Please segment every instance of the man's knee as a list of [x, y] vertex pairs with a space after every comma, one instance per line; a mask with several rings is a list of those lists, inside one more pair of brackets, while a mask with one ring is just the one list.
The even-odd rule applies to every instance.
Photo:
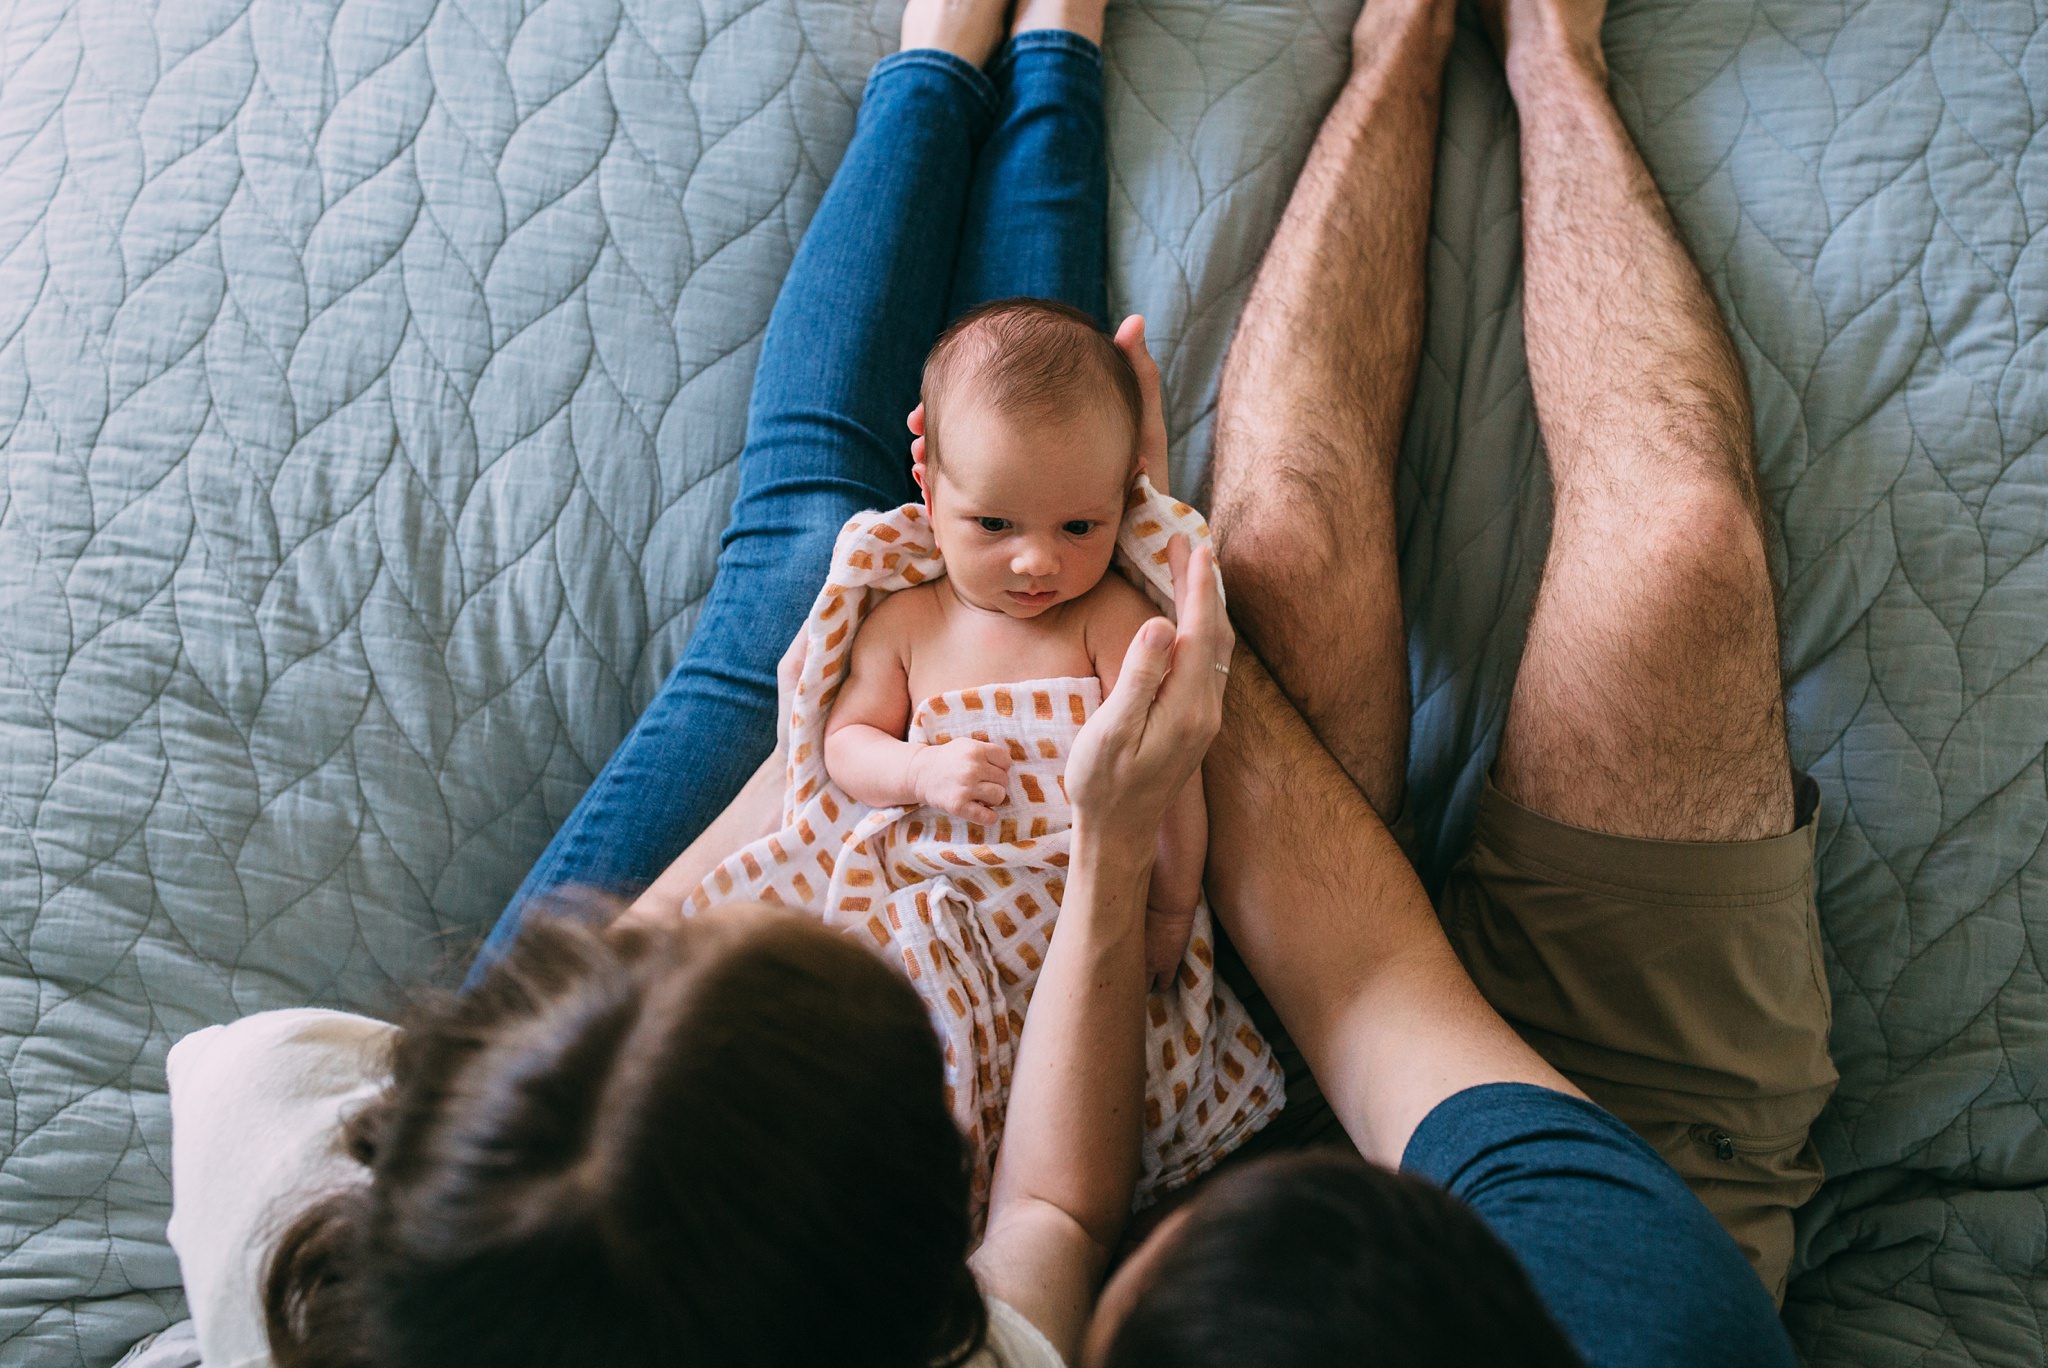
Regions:
[[1762, 522], [1741, 491], [1722, 481], [1678, 479], [1653, 487], [1614, 484], [1595, 480], [1560, 488], [1547, 578], [1574, 595], [1593, 592], [1604, 616], [1619, 613], [1641, 625], [1645, 613], [1668, 623], [1676, 644], [1723, 621], [1743, 631], [1756, 631], [1759, 618], [1772, 615], [1775, 597]]
[[[1338, 509], [1338, 493], [1311, 470], [1275, 460], [1255, 487], [1240, 482], [1217, 492], [1211, 519], [1227, 587], [1255, 599], [1272, 592], [1293, 593], [1319, 583], [1330, 588], [1332, 579], [1356, 559], [1346, 555], [1346, 540], [1356, 543], [1361, 530]], [[1298, 609], [1311, 600], [1299, 600], [1287, 606]]]
[[1740, 489], [1723, 482], [1688, 483], [1663, 492], [1643, 517], [1636, 560], [1646, 588], [1667, 595], [1675, 611], [1696, 615], [1708, 622], [1727, 622], [1734, 631], [1757, 631], [1761, 621], [1768, 621], [1775, 645], [1775, 592], [1762, 522], [1757, 510]]

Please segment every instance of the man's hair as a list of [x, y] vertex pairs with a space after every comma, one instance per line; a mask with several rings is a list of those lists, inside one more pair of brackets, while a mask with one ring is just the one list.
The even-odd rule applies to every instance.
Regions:
[[1268, 1158], [1225, 1175], [1199, 1196], [1146, 1279], [1108, 1354], [1108, 1368], [1238, 1368], [1250, 1364], [1286, 1364], [1293, 1368], [1505, 1368], [1581, 1368], [1582, 1362], [1541, 1304], [1519, 1263], [1469, 1208], [1433, 1184], [1371, 1165], [1355, 1154], [1333, 1149]]
[[915, 990], [876, 955], [812, 920], [762, 907], [754, 920], [698, 919], [663, 928], [600, 930], [564, 916], [534, 917], [473, 993], [421, 1003], [395, 1047], [389, 1091], [351, 1122], [347, 1141], [369, 1178], [330, 1194], [289, 1225], [268, 1260], [263, 1285], [268, 1338], [278, 1368], [529, 1368], [575, 1363], [638, 1368], [694, 1363], [734, 1368], [813, 1362], [897, 1368], [964, 1362], [986, 1338], [985, 1307], [969, 1269], [970, 1207], [967, 1150], [945, 1102], [940, 1048]]
[[920, 394], [925, 410], [925, 463], [936, 470], [942, 448], [943, 417], [965, 394], [1008, 418], [1047, 418], [1073, 411], [1078, 402], [1092, 402], [1129, 420], [1133, 466], [1137, 460], [1136, 440], [1142, 421], [1142, 396], [1135, 370], [1115, 341], [1087, 313], [1057, 301], [1012, 297], [987, 303], [963, 314], [944, 331], [926, 357]]

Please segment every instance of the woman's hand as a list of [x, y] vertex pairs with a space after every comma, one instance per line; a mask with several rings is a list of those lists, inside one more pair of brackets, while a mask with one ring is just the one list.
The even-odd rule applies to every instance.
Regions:
[[1114, 335], [1115, 343], [1131, 363], [1139, 381], [1142, 413], [1138, 441], [1140, 467], [1161, 494], [1167, 494], [1169, 481], [1168, 439], [1163, 413], [1160, 372], [1146, 345], [1146, 326], [1144, 316], [1135, 314], [1125, 318]]
[[1137, 842], [1150, 851], [1168, 806], [1198, 767], [1219, 727], [1233, 639], [1212, 551], [1205, 547], [1189, 553], [1185, 537], [1175, 536], [1167, 549], [1175, 586], [1178, 629], [1159, 618], [1147, 622], [1133, 638], [1111, 694], [1079, 732], [1067, 763], [1066, 784], [1078, 828]]
[[807, 650], [807, 635], [808, 621], [798, 631], [778, 663], [777, 672], [778, 687], [775, 755], [781, 757], [787, 754], [794, 696], [801, 677]]

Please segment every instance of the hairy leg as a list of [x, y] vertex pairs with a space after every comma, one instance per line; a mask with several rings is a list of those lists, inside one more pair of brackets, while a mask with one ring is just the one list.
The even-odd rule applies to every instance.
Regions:
[[1750, 401], [1738, 358], [1709, 293], [1608, 96], [1599, 39], [1604, 0], [1508, 0], [1489, 9], [1521, 118], [1525, 252], [1525, 325], [1531, 383], [1555, 487], [1554, 532], [1494, 777], [1507, 796], [1554, 819], [1619, 835], [1693, 841], [1754, 839], [1789, 831], [1793, 818], [1775, 608], [1757, 487]]
[[1393, 473], [1419, 366], [1424, 305], [1423, 278], [1443, 66], [1453, 32], [1455, 9], [1447, 0], [1370, 0], [1354, 30], [1354, 72], [1323, 124], [1261, 269], [1228, 356], [1219, 401], [1212, 507], [1234, 617], [1246, 638], [1376, 810], [1391, 819], [1402, 804], [1408, 724], [1407, 673], [1397, 561]]

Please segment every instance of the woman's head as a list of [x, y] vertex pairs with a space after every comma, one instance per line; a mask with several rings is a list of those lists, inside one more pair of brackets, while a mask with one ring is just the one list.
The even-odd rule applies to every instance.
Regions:
[[919, 998], [876, 956], [809, 919], [760, 908], [727, 910], [669, 928], [603, 931], [571, 918], [536, 918], [473, 994], [425, 1007], [400, 1038], [389, 1092], [354, 1130], [371, 1182], [327, 1200], [285, 1232], [267, 1274], [266, 1311], [279, 1367], [442, 1368], [462, 1364], [791, 1364], [815, 1361], [923, 1367], [977, 1345], [983, 1333], [982, 1305], [965, 1262], [970, 1235], [965, 1149], [944, 1102], [939, 1049]]
[[1331, 1149], [1264, 1159], [1222, 1176], [1157, 1228], [1106, 1287], [1088, 1338], [1085, 1368], [1206, 1368], [1279, 1361], [1302, 1367], [1416, 1368], [1453, 1364], [1515, 1365], [1519, 1368], [1577, 1368], [1581, 1361], [1545, 1310], [1515, 1257], [1466, 1206], [1433, 1184], [1371, 1165], [1352, 1152]]

